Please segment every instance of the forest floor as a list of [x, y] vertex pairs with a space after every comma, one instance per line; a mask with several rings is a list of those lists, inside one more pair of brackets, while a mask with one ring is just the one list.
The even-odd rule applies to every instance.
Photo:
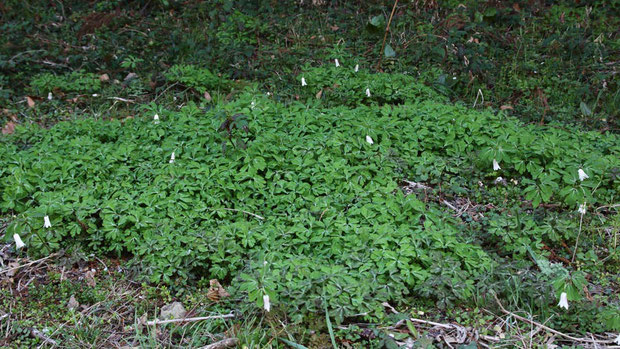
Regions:
[[395, 2], [364, 1], [6, 1], [0, 3], [0, 340], [0, 348], [56, 347], [301, 348], [468, 348], [491, 347], [550, 348], [620, 348], [620, 94], [618, 74], [620, 63], [620, 5], [614, 1], [461, 1], [439, 0]]

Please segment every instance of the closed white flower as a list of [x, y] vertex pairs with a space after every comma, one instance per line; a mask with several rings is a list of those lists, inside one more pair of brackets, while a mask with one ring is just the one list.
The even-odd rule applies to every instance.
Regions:
[[303, 86], [307, 86], [307, 85], [306, 81], [304, 77], [302, 77], [301, 80], [301, 85]]
[[18, 250], [26, 246], [24, 242], [23, 242], [21, 238], [18, 234], [14, 234], [13, 237], [15, 241], [16, 245], [16, 249]]
[[264, 306], [264, 310], [268, 312], [270, 312], [271, 305], [270, 304], [270, 298], [266, 293], [263, 297]]
[[157, 124], [158, 124], [160, 119], [158, 114], [155, 114], [153, 117], [154, 123]]
[[493, 159], [493, 170], [496, 171], [501, 170], [501, 166], [500, 168], [499, 164], [496, 159]]
[[578, 176], [580, 181], [582, 181], [590, 177], [585, 173], [583, 169], [579, 169], [578, 172]]
[[566, 292], [562, 292], [560, 298], [560, 300], [558, 304], [559, 307], [562, 308], [568, 309], [568, 303], [567, 294]]
[[579, 206], [578, 211], [581, 215], [584, 215], [586, 212], [586, 204], [585, 202]]
[[358, 72], [359, 68], [359, 64], [358, 63], [355, 67], [354, 71], [357, 72]]
[[53, 98], [53, 95], [51, 91], [50, 93], [49, 91], [47, 99], [50, 100], [54, 99]]
[[371, 97], [371, 94], [369, 88], [367, 88], [365, 92], [366, 92], [367, 97]]
[[170, 163], [174, 163], [175, 159], [175, 152], [172, 152], [169, 162]]
[[504, 179], [500, 176], [496, 178], [494, 182], [495, 184], [499, 184], [504, 182]]
[[50, 221], [49, 216], [45, 215], [47, 216], [44, 216], [44, 228], [51, 228], [51, 226], [52, 226]]
[[340, 66], [338, 59], [335, 59], [335, 66], [338, 67]]
[[374, 143], [373, 139], [369, 136], [367, 134], [366, 138], [366, 142], [372, 145], [373, 143], [374, 145]]

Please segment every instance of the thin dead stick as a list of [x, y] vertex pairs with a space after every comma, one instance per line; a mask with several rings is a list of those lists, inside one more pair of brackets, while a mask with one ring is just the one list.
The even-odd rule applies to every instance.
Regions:
[[119, 97], [109, 97], [106, 99], [109, 99], [123, 102], [130, 103], [135, 103], [135, 101], [133, 100], [123, 98]]
[[255, 217], [261, 220], [264, 220], [265, 218], [256, 214], [242, 210], [235, 209], [229, 208], [222, 208], [220, 209], [225, 210], [237, 212], [241, 212]]
[[0, 274], [4, 273], [8, 273], [10, 271], [15, 270], [35, 264], [43, 261], [58, 255], [58, 253], [54, 253], [48, 256], [25, 264], [10, 268], [6, 269], [0, 270]]
[[557, 335], [567, 338], [571, 340], [579, 342], [600, 343], [614, 343], [614, 340], [598, 340], [587, 338], [579, 338], [568, 335], [537, 322], [523, 317], [516, 314], [505, 309], [494, 292], [492, 292], [494, 298], [503, 313], [511, 316], [517, 319], [531, 324], [539, 327]]
[[387, 39], [387, 37], [391, 23], [396, 8], [399, 0], [395, 0], [394, 5], [391, 12], [385, 31], [380, 54], [379, 60], [376, 67], [376, 70], [379, 70], [380, 66], [381, 66], [382, 60], [384, 53], [385, 44]]
[[219, 319], [234, 318], [236, 314], [232, 313], [227, 314], [214, 316], [199, 317], [187, 318], [174, 319], [166, 320], [158, 320], [148, 321], [145, 325], [151, 326], [170, 323], [189, 322], [193, 322], [206, 320]]
[[32, 328], [30, 332], [32, 336], [37, 338], [41, 339], [44, 343], [53, 345], [53, 346], [57, 345], [57, 342], [54, 340], [48, 337], [40, 331], [36, 329]]
[[229, 338], [222, 340], [208, 345], [200, 348], [201, 349], [218, 349], [232, 347], [237, 346], [238, 342], [240, 341], [236, 338]]

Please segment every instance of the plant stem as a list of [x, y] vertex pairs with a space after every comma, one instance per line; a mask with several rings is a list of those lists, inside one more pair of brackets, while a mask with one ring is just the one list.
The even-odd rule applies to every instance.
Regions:
[[386, 27], [384, 36], [381, 49], [380, 54], [379, 60], [376, 67], [376, 70], [379, 70], [380, 66], [381, 66], [382, 60], [384, 53], [385, 44], [387, 39], [387, 37], [391, 23], [396, 8], [399, 0], [395, 0], [389, 19]]

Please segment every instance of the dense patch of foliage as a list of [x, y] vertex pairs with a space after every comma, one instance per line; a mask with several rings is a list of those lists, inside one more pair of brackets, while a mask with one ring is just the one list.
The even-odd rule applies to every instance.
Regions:
[[[208, 277], [230, 279], [241, 276], [241, 286], [258, 302], [266, 291], [283, 309], [297, 316], [322, 309], [325, 301], [337, 319], [377, 309], [382, 300], [402, 301], [411, 291], [438, 299], [449, 305], [456, 299], [474, 299], [477, 281], [483, 278], [502, 261], [493, 255], [513, 254], [517, 259], [544, 253], [543, 246], [576, 237], [542, 216], [514, 220], [509, 211], [494, 211], [482, 222], [463, 225], [438, 204], [402, 192], [403, 180], [423, 181], [429, 185], [449, 188], [444, 195], [465, 195], [486, 201], [502, 195], [518, 201], [528, 198], [535, 207], [544, 202], [554, 202], [573, 210], [583, 201], [596, 206], [615, 202], [619, 185], [620, 145], [616, 136], [540, 128], [524, 125], [501, 114], [474, 111], [415, 96], [414, 83], [401, 77], [387, 80], [403, 84], [384, 90], [375, 85], [391, 76], [362, 73], [341, 81], [346, 86], [375, 86], [372, 97], [375, 102], [393, 101], [398, 91], [413, 91], [401, 106], [320, 107], [300, 104], [282, 105], [254, 90], [229, 103], [205, 110], [192, 103], [175, 112], [152, 105], [148, 107], [158, 111], [159, 121], [150, 112], [124, 122], [84, 120], [57, 124], [48, 131], [34, 126], [22, 129], [0, 142], [1, 212], [17, 214], [7, 233], [20, 232], [33, 254], [46, 254], [72, 242], [99, 253], [130, 253], [152, 282], [163, 281], [183, 288], [187, 280]], [[310, 83], [322, 76], [340, 78], [320, 68], [304, 72]], [[242, 116], [246, 126], [221, 130], [231, 115]], [[548, 276], [559, 277], [557, 289], [570, 288], [569, 274], [565, 272]], [[494, 178], [500, 175], [517, 180], [504, 187]], [[353, 88], [345, 100], [355, 100], [361, 91]], [[578, 169], [586, 170], [589, 181], [579, 181]], [[300, 87], [312, 91], [332, 81]], [[50, 216], [52, 228], [44, 228], [43, 216]], [[471, 234], [484, 227], [490, 235]], [[493, 169], [494, 160], [501, 164], [501, 170]], [[533, 294], [544, 299], [549, 295]]]

